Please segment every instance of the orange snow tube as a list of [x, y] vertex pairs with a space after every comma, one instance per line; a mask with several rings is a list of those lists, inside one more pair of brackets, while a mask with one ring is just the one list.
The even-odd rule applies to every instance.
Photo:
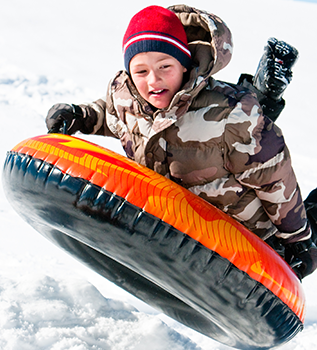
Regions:
[[26, 139], [8, 152], [4, 168], [3, 177], [5, 193], [15, 210], [30, 224], [43, 235], [97, 272], [142, 300], [182, 323], [218, 341], [233, 347], [244, 349], [268, 349], [289, 341], [303, 328], [305, 305], [305, 299], [301, 284], [289, 266], [269, 246], [239, 223], [194, 194], [153, 171], [107, 149], [71, 136], [58, 134], [50, 134]]

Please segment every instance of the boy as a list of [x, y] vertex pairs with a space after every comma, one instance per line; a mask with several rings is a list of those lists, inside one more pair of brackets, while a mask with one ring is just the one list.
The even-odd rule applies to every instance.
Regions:
[[67, 133], [72, 134], [79, 130], [84, 133], [100, 134], [119, 138], [126, 153], [129, 157], [182, 185], [219, 208], [240, 222], [264, 240], [276, 237], [285, 246], [285, 258], [289, 264], [297, 264], [296, 272], [301, 279], [314, 271], [317, 266], [317, 249], [311, 239], [311, 232], [300, 193], [291, 164], [289, 153], [280, 130], [270, 119], [263, 115], [262, 110], [254, 94], [242, 86], [217, 81], [211, 76], [227, 65], [231, 58], [232, 43], [230, 30], [217, 16], [183, 5], [179, 5], [166, 9], [159, 6], [150, 6], [137, 13], [130, 21], [123, 40], [123, 52], [126, 71], [119, 71], [110, 83], [107, 96], [90, 104], [72, 105], [62, 104], [54, 105], [49, 111], [46, 121], [49, 131], [58, 131], [63, 121], [67, 121]]

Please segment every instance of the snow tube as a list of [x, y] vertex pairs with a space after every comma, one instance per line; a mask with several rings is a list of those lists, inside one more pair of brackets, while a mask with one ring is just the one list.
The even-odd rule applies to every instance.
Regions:
[[103, 276], [147, 303], [187, 326], [222, 343], [241, 349], [269, 349], [289, 341], [304, 327], [305, 299], [301, 284], [289, 266], [269, 246], [239, 223], [194, 194], [153, 171], [109, 150], [71, 136], [58, 134], [49, 134], [26, 139], [7, 153], [3, 174], [4, 190], [13, 207], [24, 219], [44, 236]]

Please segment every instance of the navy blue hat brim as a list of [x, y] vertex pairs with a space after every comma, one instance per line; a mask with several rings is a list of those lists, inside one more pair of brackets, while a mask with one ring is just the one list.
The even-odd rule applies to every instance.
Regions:
[[186, 69], [190, 69], [191, 65], [191, 58], [184, 52], [178, 48], [174, 45], [164, 41], [156, 40], [142, 40], [130, 45], [127, 49], [124, 56], [124, 60], [125, 68], [130, 75], [130, 62], [133, 57], [138, 54], [144, 52], [161, 52], [169, 55], [173, 57], [179, 61]]

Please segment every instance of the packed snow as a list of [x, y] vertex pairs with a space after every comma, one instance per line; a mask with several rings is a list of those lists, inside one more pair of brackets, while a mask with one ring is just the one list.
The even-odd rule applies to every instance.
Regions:
[[[220, 344], [178, 323], [158, 312], [88, 269], [47, 241], [19, 217], [10, 206], [0, 185], [0, 215], [1, 219], [0, 272], [0, 350], [36, 350], [40, 349], [63, 350], [168, 350], [227, 350], [232, 348]], [[53, 2], [12, 0], [2, 4], [0, 14], [0, 49], [0, 90], [1, 144], [0, 161], [2, 165], [7, 151], [26, 138], [46, 133], [45, 118], [48, 109], [56, 102], [78, 103], [97, 99], [104, 94], [109, 80], [117, 70], [122, 69], [121, 42], [128, 21], [133, 14], [142, 8], [149, 5], [147, 1], [136, 0], [132, 2], [109, 2], [98, 0], [57, 0]], [[292, 155], [293, 163], [304, 198], [317, 184], [316, 140], [317, 121], [315, 109], [315, 90], [317, 49], [315, 34], [317, 30], [317, 4], [284, 0], [225, 0], [219, 1], [195, 0], [191, 5], [217, 14], [224, 20], [232, 31], [235, 45], [232, 62], [216, 78], [233, 82], [237, 81], [240, 73], [254, 73], [267, 39], [272, 35], [297, 47], [300, 53], [300, 58], [294, 69], [294, 78], [285, 95], [287, 106], [277, 123], [283, 131]], [[317, 285], [317, 272], [304, 280], [303, 285], [307, 299], [307, 313], [304, 330], [288, 343], [280, 347], [281, 350], [315, 350], [317, 342], [317, 303], [315, 292]], [[121, 153], [121, 147], [116, 140], [91, 136], [86, 138]], [[173, 5], [170, 1], [163, 0], [156, 3], [163, 6]]]

